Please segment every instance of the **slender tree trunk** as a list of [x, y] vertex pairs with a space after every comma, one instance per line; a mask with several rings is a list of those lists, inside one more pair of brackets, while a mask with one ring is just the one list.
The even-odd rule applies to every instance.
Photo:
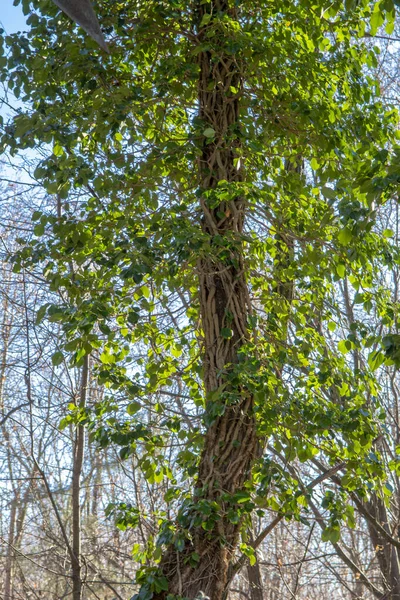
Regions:
[[[72, 566], [73, 600], [82, 600], [82, 578], [81, 547], [81, 506], [80, 502], [81, 482], [84, 455], [85, 441], [85, 430], [83, 425], [77, 425], [76, 434], [74, 446], [72, 484], [72, 549], [73, 553]], [[79, 406], [83, 409], [86, 405], [89, 367], [89, 357], [85, 356], [84, 363], [82, 369]]]
[[[12, 321], [12, 315], [9, 314], [8, 299], [8, 290], [6, 288], [2, 308], [3, 314], [0, 334], [2, 343], [0, 348], [1, 352], [0, 365], [0, 415], [2, 415], [5, 409], [4, 404], [4, 392], [6, 380], [8, 351], [10, 345], [10, 341]], [[6, 557], [4, 579], [4, 600], [11, 600], [12, 596], [12, 586], [13, 564], [14, 553], [13, 549], [15, 534], [15, 527], [17, 507], [17, 495], [15, 494], [13, 500], [11, 501], [8, 543], [6, 553]], [[11, 473], [11, 461], [9, 451], [10, 446], [8, 433], [6, 424], [4, 424], [2, 428], [3, 445], [6, 441], [8, 448], [8, 465]], [[3, 278], [7, 281], [7, 276]], [[5, 275], [3, 270], [2, 275]]]
[[4, 591], [4, 600], [13, 600], [14, 597], [13, 592], [13, 571], [14, 549], [15, 528], [17, 508], [17, 504], [18, 500], [15, 496], [11, 503], [10, 517], [10, 521], [5, 568]]
[[[264, 600], [263, 587], [260, 565], [258, 559], [256, 552], [256, 561], [252, 566], [249, 562], [247, 565], [247, 572], [249, 584], [251, 600]], [[254, 537], [251, 531], [250, 536], [250, 544], [253, 545], [254, 541]]]
[[99, 513], [99, 504], [101, 497], [102, 468], [102, 465], [99, 453], [96, 453], [94, 459], [95, 467], [95, 471], [93, 479], [94, 483], [93, 489], [93, 493], [91, 511], [92, 515], [96, 518], [96, 524]]
[[249, 584], [250, 592], [250, 596], [251, 600], [264, 600], [263, 589], [260, 566], [258, 561], [253, 565], [247, 564], [247, 572]]
[[[218, 507], [208, 520], [207, 532], [200, 524], [192, 530], [192, 538], [181, 553], [174, 548], [168, 549], [160, 565], [169, 583], [169, 590], [155, 595], [154, 600], [165, 599], [168, 593], [193, 599], [201, 592], [213, 600], [221, 600], [227, 583], [229, 565], [238, 542], [242, 520], [228, 519], [228, 513], [238, 507], [230, 498], [241, 489], [248, 479], [257, 450], [257, 439], [252, 394], [232, 376], [241, 358], [241, 351], [249, 339], [248, 328], [249, 307], [241, 238], [244, 220], [244, 201], [240, 195], [221, 202], [218, 197], [220, 181], [225, 185], [241, 183], [243, 175], [239, 162], [240, 153], [239, 126], [239, 100], [242, 88], [242, 67], [237, 56], [223, 49], [234, 41], [235, 31], [230, 40], [226, 28], [213, 37], [212, 48], [199, 53], [200, 72], [198, 93], [201, 121], [206, 134], [199, 166], [201, 195], [202, 227], [209, 240], [209, 252], [199, 263], [199, 289], [204, 346], [204, 383], [207, 394], [218, 391], [208, 402], [208, 410], [211, 415], [214, 406], [218, 406], [205, 435], [204, 446], [200, 461], [194, 499], [194, 514], [199, 503]], [[200, 22], [206, 12], [221, 19], [224, 14], [233, 19], [237, 17], [234, 0], [214, 0], [206, 4], [199, 4]], [[206, 36], [207, 27], [202, 27], [199, 37]], [[194, 552], [196, 556], [195, 566], [190, 560]]]

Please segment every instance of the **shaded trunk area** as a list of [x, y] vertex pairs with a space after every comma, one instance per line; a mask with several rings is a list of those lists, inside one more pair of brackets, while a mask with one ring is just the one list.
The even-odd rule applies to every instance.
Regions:
[[[257, 450], [257, 438], [252, 394], [240, 382], [236, 368], [242, 359], [241, 353], [249, 338], [248, 329], [249, 306], [241, 237], [244, 220], [244, 202], [239, 193], [232, 192], [232, 188], [242, 181], [243, 173], [240, 166], [239, 103], [242, 87], [242, 65], [238, 56], [228, 50], [235, 36], [234, 30], [230, 35], [225, 25], [219, 30], [214, 18], [221, 23], [224, 14], [236, 21], [237, 13], [231, 2], [217, 0], [199, 6], [201, 23], [206, 13], [211, 15], [210, 25], [200, 29], [200, 44], [209, 39], [213, 41], [199, 55], [200, 73], [198, 94], [201, 119], [205, 137], [198, 169], [201, 194], [201, 226], [208, 239], [207, 254], [198, 262], [200, 303], [204, 345], [204, 382], [208, 398], [207, 415], [208, 428], [200, 461], [195, 492], [191, 509], [195, 525], [191, 530], [191, 536], [182, 552], [170, 547], [160, 564], [169, 585], [168, 591], [157, 594], [153, 597], [160, 600], [170, 594], [194, 598], [201, 592], [213, 600], [221, 600], [228, 580], [228, 568], [238, 542], [242, 520], [233, 496], [242, 489], [249, 476]], [[207, 38], [207, 27], [213, 27], [213, 37]]]

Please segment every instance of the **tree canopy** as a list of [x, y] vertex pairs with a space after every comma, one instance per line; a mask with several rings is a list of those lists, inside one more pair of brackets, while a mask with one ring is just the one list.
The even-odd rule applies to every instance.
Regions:
[[[380, 27], [391, 35], [396, 18], [393, 0], [369, 1], [195, 0], [99, 1], [95, 7], [111, 54], [107, 55], [49, 1], [22, 1], [30, 31], [2, 37], [1, 79], [20, 102], [15, 116], [2, 127], [0, 145], [4, 154], [34, 153], [36, 166], [31, 175], [48, 192], [45, 206], [33, 213], [33, 236], [21, 239], [12, 259], [15, 272], [33, 272], [52, 291], [52, 298], [38, 310], [37, 321], [59, 324], [63, 332], [52, 360], [55, 369], [66, 360], [71, 368], [84, 368], [89, 356], [95, 378], [107, 392], [98, 402], [72, 404], [59, 425], [88, 428], [91, 442], [102, 448], [117, 444], [122, 459], [133, 457], [150, 486], [165, 481], [164, 508], [157, 515], [158, 530], [150, 541], [136, 579], [140, 587], [135, 600], [194, 598], [203, 593], [213, 600], [226, 598], [227, 586], [245, 559], [253, 565], [257, 546], [249, 534], [254, 516], [309, 522], [309, 515], [328, 511], [321, 538], [339, 545], [342, 525], [353, 527], [355, 505], [363, 506], [373, 497], [389, 504], [391, 495], [390, 472], [398, 473], [399, 462], [384, 460], [382, 448], [389, 432], [379, 376], [383, 367], [395, 372], [400, 360], [397, 301], [389, 291], [388, 278], [400, 259], [396, 232], [385, 224], [385, 215], [397, 205], [400, 161], [397, 109], [384, 99], [374, 73], [380, 49], [370, 41]], [[136, 527], [142, 508], [123, 496], [107, 510], [120, 528]], [[300, 464], [320, 467], [320, 475], [299, 480], [298, 469]], [[321, 482], [336, 476], [336, 489], [321, 490]]]

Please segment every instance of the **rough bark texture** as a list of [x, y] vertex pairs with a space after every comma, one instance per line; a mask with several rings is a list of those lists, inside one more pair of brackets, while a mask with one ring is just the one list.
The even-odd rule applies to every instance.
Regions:
[[[388, 591], [385, 597], [389, 600], [400, 600], [400, 570], [398, 550], [375, 528], [372, 522], [367, 521], [370, 537], [374, 547], [385, 587]], [[373, 493], [367, 507], [368, 511], [378, 523], [382, 525], [385, 530], [390, 533], [388, 518], [386, 507], [382, 499]]]
[[[204, 385], [208, 393], [221, 389], [231, 397], [222, 415], [215, 419], [206, 433], [204, 447], [200, 461], [194, 502], [200, 499], [219, 503], [219, 517], [212, 531], [205, 531], [200, 525], [192, 533], [192, 541], [179, 553], [173, 548], [166, 552], [161, 567], [169, 583], [168, 592], [156, 594], [153, 599], [162, 600], [170, 593], [193, 599], [201, 592], [213, 600], [221, 600], [227, 583], [229, 565], [238, 542], [241, 523], [232, 523], [226, 516], [232, 505], [228, 498], [240, 490], [248, 479], [257, 449], [256, 427], [251, 393], [231, 381], [229, 375], [240, 360], [240, 351], [248, 340], [248, 293], [244, 269], [241, 238], [244, 219], [244, 201], [240, 196], [221, 202], [216, 201], [214, 191], [220, 182], [236, 183], [242, 180], [243, 174], [239, 164], [240, 144], [237, 133], [239, 124], [239, 100], [242, 87], [242, 67], [236, 55], [223, 51], [226, 39], [219, 44], [213, 36], [213, 50], [200, 52], [199, 102], [200, 114], [205, 129], [212, 128], [215, 133], [214, 138], [205, 140], [199, 165], [200, 186], [203, 192], [201, 199], [202, 226], [209, 239], [210, 251], [199, 263], [199, 288], [204, 345]], [[201, 20], [204, 13], [224, 13], [235, 18], [234, 2], [215, 0], [199, 6]], [[186, 559], [191, 552], [196, 552], [199, 558], [196, 568], [188, 565]], [[199, 34], [205, 36], [206, 26]], [[232, 89], [238, 90], [237, 94], [232, 94]]]

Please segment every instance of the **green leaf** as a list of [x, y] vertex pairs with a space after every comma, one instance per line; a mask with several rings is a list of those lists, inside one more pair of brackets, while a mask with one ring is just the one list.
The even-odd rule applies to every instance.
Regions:
[[344, 265], [340, 264], [336, 266], [336, 271], [340, 278], [344, 278], [346, 273], [346, 269]]
[[35, 324], [38, 325], [42, 322], [45, 316], [47, 311], [48, 305], [46, 304], [39, 308], [39, 309], [37, 312], [36, 317]]
[[207, 127], [203, 132], [203, 134], [205, 137], [210, 139], [215, 137], [215, 133], [216, 133], [214, 129], [210, 127]]
[[127, 407], [127, 411], [129, 415], [133, 416], [134, 415], [142, 408], [142, 405], [138, 402], [131, 402]]
[[210, 21], [212, 17], [212, 14], [210, 13], [205, 13], [203, 16], [199, 26], [201, 27], [199, 28], [206, 26]]
[[233, 333], [231, 329], [229, 328], [221, 328], [221, 336], [226, 339], [230, 339], [232, 337]]
[[36, 225], [33, 230], [34, 234], [38, 237], [40, 237], [44, 234], [45, 230], [45, 225], [42, 223], [40, 223]]
[[350, 243], [353, 238], [353, 235], [351, 231], [346, 227], [345, 228], [338, 232], [338, 239], [341, 244], [346, 246]]
[[373, 371], [376, 370], [383, 364], [385, 360], [385, 356], [384, 355], [381, 351], [377, 350], [372, 352], [368, 355], [368, 364]]
[[351, 342], [348, 340], [341, 340], [338, 344], [338, 349], [341, 353], [346, 354], [351, 350]]
[[321, 190], [322, 193], [324, 197], [334, 200], [337, 196], [337, 192], [333, 189], [326, 186], [323, 186]]
[[336, 527], [327, 527], [322, 533], [321, 537], [323, 541], [328, 542], [328, 541], [334, 544], [340, 541], [340, 528]]
[[232, 500], [238, 504], [241, 504], [247, 502], [251, 500], [251, 496], [249, 492], [243, 491], [242, 491], [234, 494]]
[[60, 145], [56, 144], [53, 148], [53, 154], [58, 157], [59, 157], [64, 155], [64, 151], [62, 147]]
[[390, 238], [394, 237], [394, 233], [392, 229], [385, 229], [383, 232], [383, 236], [386, 238]]
[[167, 580], [165, 576], [159, 576], [161, 577], [154, 578], [154, 586], [155, 590], [157, 593], [163, 591], [168, 591], [169, 585]]
[[59, 351], [58, 351], [52, 355], [52, 363], [54, 366], [58, 366], [59, 365], [63, 362], [64, 358], [63, 353]]
[[377, 30], [381, 27], [385, 20], [385, 16], [384, 15], [381, 11], [380, 9], [381, 3], [378, 2], [375, 6], [370, 21], [370, 25], [371, 29], [370, 33], [373, 37], [377, 32]]

